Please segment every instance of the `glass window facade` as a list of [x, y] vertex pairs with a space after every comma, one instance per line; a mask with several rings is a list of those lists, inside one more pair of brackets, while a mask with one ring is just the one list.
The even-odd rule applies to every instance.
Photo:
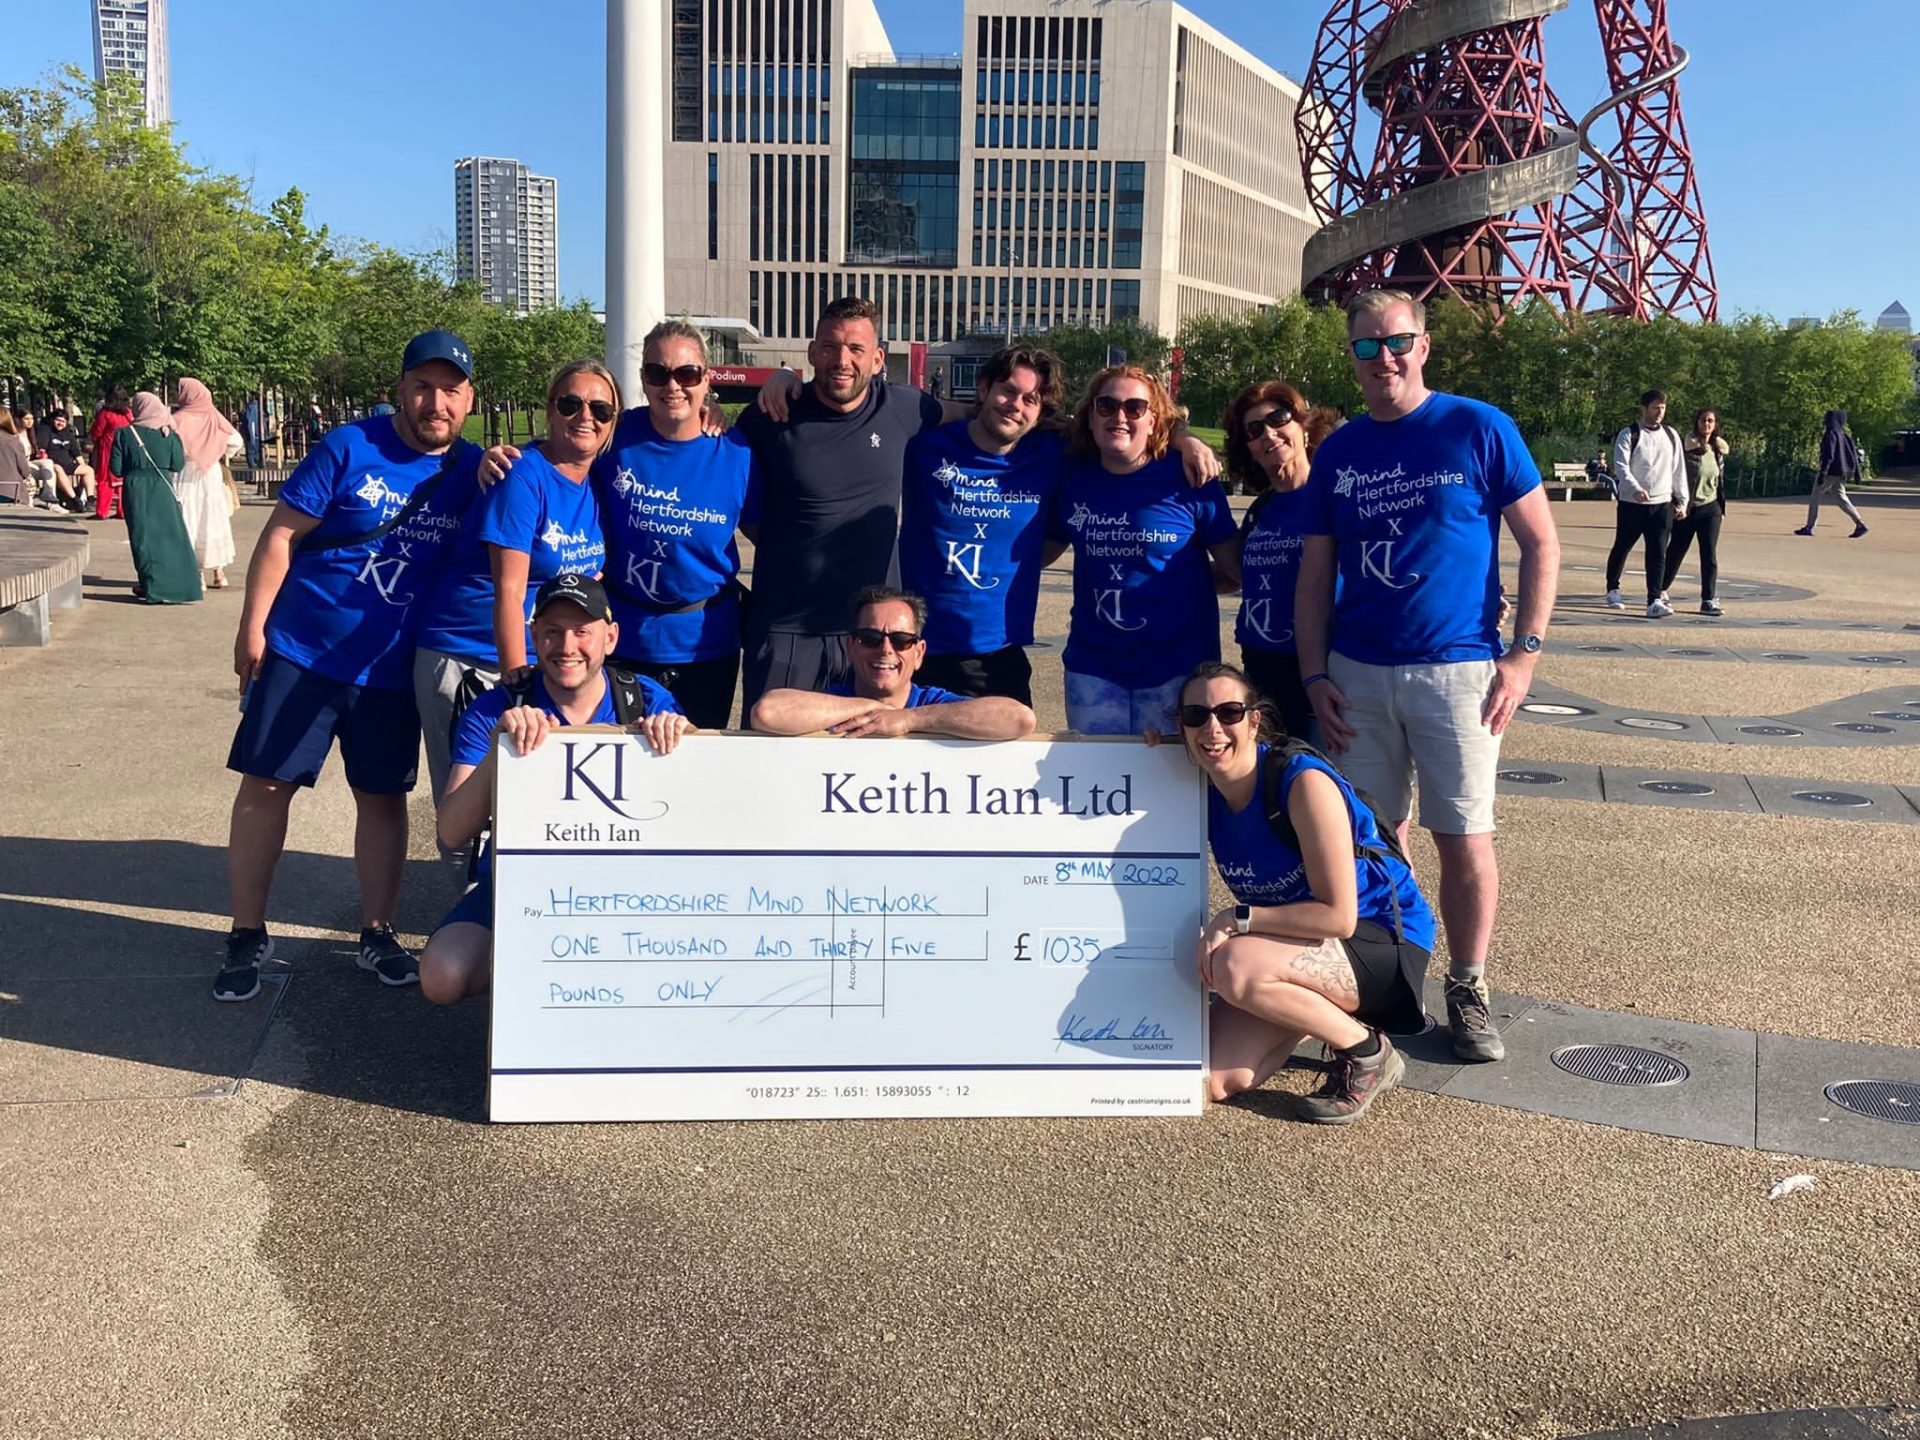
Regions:
[[956, 67], [874, 67], [854, 70], [849, 161], [849, 207], [847, 257], [850, 263], [949, 267], [958, 263], [961, 70]]

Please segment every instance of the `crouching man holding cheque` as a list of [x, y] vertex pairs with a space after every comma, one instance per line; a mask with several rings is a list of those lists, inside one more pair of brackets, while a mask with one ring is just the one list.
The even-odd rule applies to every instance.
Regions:
[[912, 678], [926, 659], [926, 603], [921, 597], [885, 586], [869, 586], [855, 594], [848, 653], [853, 676], [822, 693], [788, 688], [769, 691], [752, 707], [751, 728], [771, 734], [795, 735], [821, 731], [840, 736], [903, 736], [919, 734], [982, 740], [1009, 740], [1032, 732], [1036, 719], [1030, 707], [1004, 695], [970, 699], [938, 687], [914, 685]]
[[[520, 685], [501, 685], [476, 698], [454, 725], [447, 788], [438, 812], [440, 842], [452, 849], [461, 849], [490, 827], [498, 735], [506, 735], [521, 756], [538, 749], [556, 727], [595, 724], [635, 726], [658, 754], [669, 754], [691, 726], [669, 692], [654, 681], [605, 667], [619, 636], [603, 586], [591, 577], [567, 571], [545, 581], [536, 594], [531, 627], [537, 670]], [[492, 856], [484, 845], [476, 863], [476, 882], [445, 917], [420, 958], [420, 985], [428, 1000], [446, 1005], [489, 988], [492, 966]]]

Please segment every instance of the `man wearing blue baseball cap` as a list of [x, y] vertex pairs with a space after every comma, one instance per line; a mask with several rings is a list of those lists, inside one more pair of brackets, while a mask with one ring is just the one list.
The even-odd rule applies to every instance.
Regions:
[[233, 924], [214, 991], [216, 1000], [243, 1001], [258, 993], [260, 969], [274, 954], [264, 915], [294, 792], [314, 783], [336, 739], [356, 805], [355, 861], [361, 884], [363, 915], [358, 964], [392, 987], [417, 983], [417, 965], [392, 930], [407, 849], [406, 797], [415, 782], [421, 731], [412, 688], [411, 606], [424, 592], [474, 493], [480, 448], [460, 438], [473, 402], [471, 350], [450, 330], [430, 330], [415, 336], [405, 349], [391, 413], [352, 422], [328, 432], [286, 483], [252, 555], [234, 657], [243, 714], [227, 764], [242, 776], [232, 814], [228, 855]]

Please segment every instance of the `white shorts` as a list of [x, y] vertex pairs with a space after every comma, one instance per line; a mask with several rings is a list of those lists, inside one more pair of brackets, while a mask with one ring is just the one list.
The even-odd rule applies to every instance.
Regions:
[[1496, 671], [1492, 660], [1393, 666], [1366, 665], [1335, 652], [1329, 657], [1328, 674], [1349, 702], [1342, 717], [1356, 732], [1338, 766], [1357, 787], [1366, 790], [1384, 818], [1396, 821], [1410, 817], [1417, 776], [1420, 826], [1438, 834], [1492, 833], [1500, 739], [1492, 734], [1480, 716]]

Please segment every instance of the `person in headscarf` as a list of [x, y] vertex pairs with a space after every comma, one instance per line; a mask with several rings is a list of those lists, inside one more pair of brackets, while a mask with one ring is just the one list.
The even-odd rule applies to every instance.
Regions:
[[1846, 411], [1833, 409], [1825, 412], [1818, 473], [1811, 495], [1806, 525], [1793, 533], [1802, 536], [1813, 536], [1822, 499], [1833, 499], [1856, 526], [1848, 538], [1862, 538], [1870, 530], [1847, 494], [1846, 481], [1859, 479], [1863, 473], [1859, 445], [1848, 431]]
[[138, 578], [133, 594], [151, 604], [193, 603], [203, 598], [200, 574], [170, 478], [184, 466], [183, 447], [165, 403], [153, 392], [141, 391], [133, 397], [132, 422], [114, 435], [110, 469], [122, 479], [122, 503]]
[[207, 589], [227, 589], [225, 567], [233, 562], [236, 552], [231, 523], [232, 504], [221, 464], [238, 456], [245, 449], [239, 433], [215, 407], [207, 386], [188, 376], [179, 380], [172, 419], [183, 450], [184, 464], [173, 480], [173, 487], [198, 564], [206, 573]]

